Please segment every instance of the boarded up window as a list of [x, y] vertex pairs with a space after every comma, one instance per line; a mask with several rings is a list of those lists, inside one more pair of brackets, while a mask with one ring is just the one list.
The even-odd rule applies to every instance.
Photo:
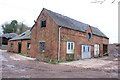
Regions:
[[41, 52], [45, 52], [45, 42], [40, 42], [40, 50]]

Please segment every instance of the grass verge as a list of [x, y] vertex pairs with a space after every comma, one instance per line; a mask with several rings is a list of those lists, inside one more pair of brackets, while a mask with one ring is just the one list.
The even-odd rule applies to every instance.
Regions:
[[49, 63], [55, 64], [62, 63], [66, 63], [71, 61], [58, 61], [48, 60], [44, 60], [44, 62]]

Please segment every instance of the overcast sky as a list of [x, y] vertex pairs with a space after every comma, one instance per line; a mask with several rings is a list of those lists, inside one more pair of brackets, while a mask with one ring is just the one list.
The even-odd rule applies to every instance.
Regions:
[[[110, 41], [110, 43], [117, 43], [118, 41], [118, 1], [120, 0], [116, 0], [113, 4], [110, 3], [114, 0], [106, 0], [103, 4], [95, 3], [90, 3], [95, 1], [96, 0], [0, 0], [0, 25], [5, 24], [3, 23], [8, 22], [12, 20], [16, 20], [20, 22], [22, 22], [30, 27], [34, 24], [34, 19], [35, 21], [43, 8], [47, 8], [48, 9], [66, 16], [70, 17], [74, 19], [90, 25], [98, 28], [107, 36], [109, 37]], [[98, 1], [102, 1], [104, 0], [100, 0]]]

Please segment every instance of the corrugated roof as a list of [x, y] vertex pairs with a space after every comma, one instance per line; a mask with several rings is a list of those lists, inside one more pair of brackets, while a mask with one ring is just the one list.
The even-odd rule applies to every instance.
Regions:
[[19, 36], [15, 33], [8, 33], [6, 34], [1, 34], [0, 37], [12, 38], [16, 36]]
[[31, 32], [32, 31], [28, 30], [19, 35], [9, 40], [12, 41], [17, 40], [21, 40], [30, 39]]
[[[47, 10], [47, 11], [52, 18], [56, 23], [57, 24], [60, 26], [72, 29], [84, 32], [86, 32], [86, 30], [87, 30], [89, 25], [81, 22], [73, 19], [66, 16], [64, 16], [62, 15], [49, 10], [44, 8], [46, 10]], [[94, 35], [100, 36], [102, 37], [109, 38], [97, 28], [91, 26], [92, 31]]]

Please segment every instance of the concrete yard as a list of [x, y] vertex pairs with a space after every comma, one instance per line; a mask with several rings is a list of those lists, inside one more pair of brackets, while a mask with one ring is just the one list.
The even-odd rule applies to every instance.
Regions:
[[65, 63], [53, 64], [37, 61], [35, 61], [35, 58], [30, 58], [22, 56], [18, 54], [13, 53], [9, 53], [4, 50], [0, 50], [0, 61], [2, 61], [2, 78], [118, 78], [118, 59], [112, 56], [107, 56], [99, 58], [94, 58], [81, 60], [69, 62]]

